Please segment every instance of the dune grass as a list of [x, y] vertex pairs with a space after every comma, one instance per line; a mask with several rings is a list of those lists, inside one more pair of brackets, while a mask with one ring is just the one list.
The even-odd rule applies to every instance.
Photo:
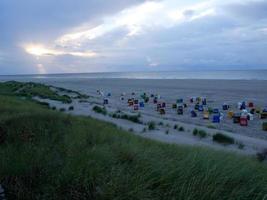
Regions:
[[221, 133], [215, 133], [217, 134], [213, 135], [213, 141], [224, 144], [234, 144], [235, 142], [234, 138], [231, 137]]
[[20, 96], [31, 99], [36, 96], [37, 97], [45, 99], [48, 99], [60, 101], [63, 103], [70, 103], [72, 102], [71, 98], [67, 95], [60, 95], [55, 91], [51, 90], [50, 86], [49, 86], [42, 84], [30, 82], [24, 83], [22, 82], [10, 81], [8, 82], [0, 83], [0, 94], [5, 95], [11, 95]]
[[4, 188], [8, 199], [121, 199], [125, 200], [134, 199], [158, 200], [179, 199], [193, 200], [226, 199], [254, 199], [262, 200], [267, 193], [267, 166], [252, 158], [201, 148], [171, 145], [145, 139], [117, 129], [114, 125], [85, 117], [75, 117], [55, 111], [50, 110], [35, 103], [13, 97], [0, 96], [0, 136], [1, 140], [0, 147], [0, 182]]

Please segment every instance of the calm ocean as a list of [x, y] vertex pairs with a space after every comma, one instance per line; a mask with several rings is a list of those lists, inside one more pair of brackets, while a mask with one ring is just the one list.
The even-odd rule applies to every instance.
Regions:
[[7, 80], [30, 79], [76, 79], [105, 78], [114, 78], [137, 79], [209, 79], [242, 80], [267, 80], [267, 70], [237, 70], [233, 71], [186, 71], [152, 72], [116, 72], [94, 73], [89, 73], [67, 74], [59, 74], [37, 75], [20, 75], [0, 76], [0, 80]]

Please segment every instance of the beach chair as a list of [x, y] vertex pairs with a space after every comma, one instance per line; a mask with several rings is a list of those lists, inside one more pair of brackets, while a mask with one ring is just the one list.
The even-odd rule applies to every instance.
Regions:
[[104, 99], [103, 104], [106, 105], [109, 103], [108, 99]]
[[263, 111], [260, 115], [261, 120], [262, 119], [266, 119], [267, 117], [267, 112], [265, 111]]
[[139, 110], [139, 108], [138, 104], [136, 104], [135, 103], [134, 108], [135, 111]]
[[208, 111], [204, 111], [203, 114], [203, 119], [208, 120], [209, 120], [209, 112]]
[[213, 121], [211, 122], [216, 123], [220, 123], [220, 115], [214, 115], [213, 117]]
[[234, 112], [233, 111], [229, 111], [227, 114], [228, 118], [232, 119], [234, 115]]
[[179, 106], [177, 110], [177, 114], [179, 115], [183, 115], [183, 106]]
[[177, 99], [176, 103], [178, 104], [182, 104], [183, 103], [183, 99]]
[[211, 115], [213, 112], [213, 108], [212, 107], [208, 107], [208, 111]]
[[241, 110], [247, 109], [246, 108], [246, 103], [244, 102], [242, 102], [240, 109]]
[[254, 115], [256, 111], [255, 108], [250, 109], [250, 112], [249, 113], [253, 115]]
[[253, 121], [254, 119], [254, 115], [250, 113], [248, 113], [247, 118], [249, 121]]
[[144, 106], [144, 102], [140, 102], [139, 105], [140, 108], [144, 108], [145, 104]]
[[157, 106], [157, 111], [161, 111], [159, 110], [163, 107], [161, 107], [161, 103], [158, 103]]
[[243, 116], [241, 117], [240, 118], [240, 125], [243, 126], [248, 126], [248, 121], [247, 116]]
[[202, 101], [202, 105], [205, 105], [203, 106], [207, 105], [207, 101], [205, 97]]
[[226, 111], [228, 110], [230, 106], [227, 104], [223, 104], [222, 108], [225, 112]]
[[204, 109], [203, 105], [199, 105], [198, 110], [199, 112], [203, 112], [204, 110]]
[[132, 99], [128, 99], [128, 106], [133, 106], [134, 104], [134, 100]]
[[248, 106], [249, 108], [253, 108], [254, 107], [254, 103], [253, 102], [249, 102]]
[[241, 114], [239, 113], [235, 113], [233, 116], [233, 123], [237, 124], [240, 123]]
[[219, 114], [220, 113], [218, 108], [214, 108], [216, 109], [213, 109], [212, 113], [215, 114]]
[[159, 112], [160, 112], [161, 115], [165, 115], [165, 109], [163, 108], [161, 108]]
[[193, 118], [197, 117], [197, 113], [193, 110], [191, 112], [191, 117]]

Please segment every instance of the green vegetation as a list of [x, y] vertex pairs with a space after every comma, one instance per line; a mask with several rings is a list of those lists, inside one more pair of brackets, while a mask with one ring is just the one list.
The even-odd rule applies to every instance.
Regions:
[[178, 128], [178, 131], [183, 132], [185, 131], [184, 126], [183, 128], [182, 126]]
[[201, 137], [199, 138], [204, 138], [208, 136], [206, 135], [208, 135], [206, 131], [202, 130], [199, 130], [195, 128], [193, 131], [193, 135], [196, 136]]
[[61, 112], [65, 112], [67, 110], [64, 108], [60, 108], [59, 111]]
[[59, 87], [54, 87], [54, 86], [52, 87], [58, 90], [58, 91], [67, 93], [75, 95], [75, 97], [73, 98], [78, 99], [87, 99], [90, 97], [88, 95], [82, 94], [76, 91], [74, 91], [72, 90]]
[[159, 126], [163, 126], [165, 124], [163, 122], [159, 122], [158, 124]]
[[68, 109], [69, 111], [73, 111], [74, 110], [74, 106], [70, 106]]
[[44, 99], [48, 99], [53, 100], [60, 101], [63, 103], [71, 103], [72, 101], [70, 97], [66, 95], [60, 95], [55, 91], [52, 90], [50, 86], [47, 86], [43, 84], [35, 83], [31, 82], [25, 83], [13, 81], [8, 81], [10, 82], [0, 83], [0, 92], [2, 95], [6, 95], [11, 96], [11, 95], [15, 96], [19, 96], [31, 99], [34, 97], [38, 97]]
[[123, 119], [136, 123], [141, 123], [140, 119], [138, 119], [142, 116], [140, 114], [136, 115], [133, 115], [123, 114], [120, 112], [115, 112], [117, 113], [113, 113], [111, 116], [111, 117], [119, 119]]
[[217, 129], [216, 126], [209, 124], [211, 125], [207, 125], [207, 128], [213, 129]]
[[262, 161], [267, 160], [267, 149], [265, 149], [261, 152], [257, 153], [257, 158], [260, 162], [264, 162]]
[[263, 122], [262, 127], [264, 131], [267, 131], [267, 122]]
[[213, 135], [213, 141], [224, 144], [234, 144], [235, 142], [234, 138], [231, 137], [223, 134], [221, 133], [215, 133], [217, 134]]
[[239, 149], [244, 149], [245, 145], [243, 143], [239, 142], [240, 143], [237, 143]]
[[93, 107], [93, 111], [96, 111], [94, 112], [99, 113], [105, 115], [107, 114], [107, 111], [105, 107], [101, 107], [96, 105], [96, 106]]
[[1, 184], [5, 189], [7, 199], [114, 199], [118, 200], [129, 199], [164, 200], [168, 199], [203, 200], [249, 199], [262, 200], [267, 193], [267, 166], [249, 157], [199, 147], [181, 146], [166, 144], [142, 138], [118, 129], [116, 126], [86, 117], [76, 117], [52, 110], [33, 102], [12, 97], [5, 97], [0, 95], [0, 176]]
[[155, 130], [156, 126], [155, 122], [152, 121], [148, 123], [148, 129], [151, 130]]

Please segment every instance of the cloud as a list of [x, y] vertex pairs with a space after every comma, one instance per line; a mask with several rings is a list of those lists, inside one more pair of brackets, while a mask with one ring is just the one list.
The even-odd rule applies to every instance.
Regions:
[[1, 73], [20, 72], [30, 72], [43, 73], [70, 72], [150, 70], [155, 66], [157, 70], [198, 69], [234, 69], [239, 68], [252, 69], [259, 66], [267, 69], [267, 61], [264, 54], [267, 50], [267, 15], [266, 10], [267, 2], [262, 0], [180, 0], [157, 0], [153, 1], [139, 0], [79, 0], [75, 1], [27, 0], [20, 2], [13, 0], [1, 0], [0, 5], [0, 26], [1, 30], [0, 35], [1, 48], [0, 61]]
[[82, 25], [82, 27], [76, 27], [77, 30], [83, 29], [83, 30], [75, 32], [65, 34], [56, 40], [56, 44], [62, 46], [71, 46], [80, 45], [85, 42], [101, 37], [115, 30], [115, 29], [124, 28], [128, 30], [126, 36], [130, 37], [138, 35], [156, 28], [168, 28], [174, 26], [178, 24], [186, 21], [190, 21], [207, 16], [215, 14], [215, 10], [210, 2], [199, 3], [191, 5], [183, 5], [176, 3], [178, 1], [172, 0], [166, 0], [164, 1], [149, 1], [145, 2], [140, 5], [125, 9], [118, 13], [112, 16], [108, 16], [102, 19], [102, 23], [92, 28]]

